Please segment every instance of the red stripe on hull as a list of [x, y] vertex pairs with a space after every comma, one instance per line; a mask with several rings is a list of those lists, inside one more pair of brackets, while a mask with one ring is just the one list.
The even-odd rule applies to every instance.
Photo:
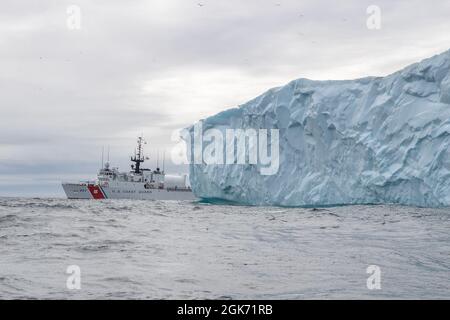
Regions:
[[88, 188], [90, 192], [94, 199], [105, 199], [105, 198], [99, 186], [95, 185], [89, 185]]

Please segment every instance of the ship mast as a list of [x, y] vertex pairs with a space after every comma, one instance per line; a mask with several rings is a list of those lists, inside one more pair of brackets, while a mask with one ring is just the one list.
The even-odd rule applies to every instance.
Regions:
[[138, 174], [140, 173], [140, 164], [144, 162], [143, 147], [143, 145], [145, 142], [142, 136], [140, 136], [137, 141], [138, 145], [136, 151], [135, 149], [135, 153], [134, 157], [131, 157], [131, 161], [135, 163], [135, 165], [132, 165], [132, 169], [133, 168], [135, 173]]

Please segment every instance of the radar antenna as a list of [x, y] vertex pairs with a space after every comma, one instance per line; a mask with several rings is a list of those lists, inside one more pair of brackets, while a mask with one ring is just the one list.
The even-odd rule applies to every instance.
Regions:
[[104, 146], [102, 146], [102, 150], [101, 165], [102, 170], [104, 167]]
[[132, 169], [134, 169], [134, 172], [138, 174], [141, 170], [139, 165], [145, 161], [143, 153], [143, 144], [145, 144], [146, 143], [143, 137], [141, 135], [137, 140], [137, 148], [135, 149], [135, 153], [134, 157], [131, 157], [131, 161], [135, 163], [135, 165], [132, 165]]
[[157, 149], [157, 164], [156, 165], [158, 171], [159, 169], [159, 149]]

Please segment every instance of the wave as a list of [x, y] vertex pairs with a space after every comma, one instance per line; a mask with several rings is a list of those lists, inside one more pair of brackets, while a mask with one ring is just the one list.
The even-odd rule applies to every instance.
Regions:
[[54, 203], [56, 204], [43, 202], [17, 201], [0, 201], [0, 207], [13, 208], [34, 208], [55, 209], [79, 209], [79, 207], [73, 204], [61, 203]]

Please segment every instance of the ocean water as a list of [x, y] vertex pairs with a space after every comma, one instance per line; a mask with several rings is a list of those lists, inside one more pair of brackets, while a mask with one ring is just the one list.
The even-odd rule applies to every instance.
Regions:
[[[292, 299], [401, 299], [450, 298], [450, 209], [429, 209], [386, 205], [380, 206], [348, 206], [324, 208], [291, 208], [238, 206], [185, 202], [133, 201], [122, 200], [90, 201], [79, 200], [0, 198], [0, 299]], [[80, 270], [80, 289], [68, 289], [67, 284], [67, 267], [75, 264]], [[380, 289], [368, 289], [367, 280], [371, 275], [366, 272], [369, 265], [377, 265], [380, 271]]]

